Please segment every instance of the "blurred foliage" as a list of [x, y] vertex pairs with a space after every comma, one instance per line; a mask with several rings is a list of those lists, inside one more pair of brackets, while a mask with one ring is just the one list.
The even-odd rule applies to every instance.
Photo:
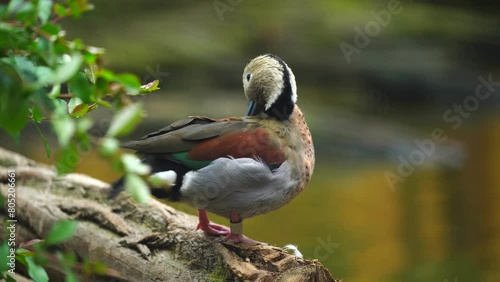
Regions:
[[[118, 142], [115, 138], [129, 133], [143, 117], [143, 104], [133, 102], [130, 96], [147, 94], [158, 89], [158, 79], [142, 86], [137, 76], [128, 73], [117, 74], [106, 68], [103, 63], [104, 50], [84, 44], [82, 40], [66, 40], [66, 33], [58, 22], [65, 18], [79, 18], [85, 12], [94, 8], [85, 0], [70, 0], [62, 4], [48, 0], [31, 1], [13, 0], [6, 5], [0, 5], [0, 92], [0, 127], [18, 141], [22, 131], [30, 120], [37, 129], [45, 145], [47, 156], [51, 156], [51, 149], [38, 125], [45, 121], [50, 122], [60, 147], [57, 153], [56, 167], [61, 174], [73, 171], [80, 158], [80, 150], [86, 150], [97, 145], [119, 172], [127, 174], [127, 179], [133, 179], [138, 188], [147, 186], [139, 175], [145, 176], [148, 170], [136, 171], [127, 163], [139, 161], [133, 154], [123, 159], [117, 147]], [[94, 120], [86, 114], [101, 106], [117, 111], [106, 134], [106, 139], [100, 139], [86, 133], [92, 126]], [[126, 186], [143, 203], [147, 202], [149, 193], [147, 189], [134, 190], [131, 185]]]
[[[60, 2], [49, 0], [28, 1], [14, 0], [0, 6], [0, 127], [19, 143], [21, 131], [31, 122], [36, 128], [45, 146], [46, 154], [50, 157], [52, 150], [38, 125], [49, 122], [57, 138], [58, 146], [56, 167], [59, 173], [72, 172], [78, 163], [83, 151], [95, 145], [118, 172], [126, 174], [126, 187], [136, 199], [143, 203], [148, 202], [149, 194], [144, 178], [150, 170], [146, 165], [140, 170], [134, 165], [140, 161], [133, 154], [121, 154], [116, 137], [123, 136], [131, 132], [143, 116], [143, 107], [141, 103], [134, 103], [130, 96], [147, 94], [158, 89], [158, 79], [142, 86], [137, 76], [128, 73], [118, 74], [106, 68], [103, 63], [104, 50], [84, 44], [81, 39], [68, 40], [59, 22], [65, 18], [77, 19], [94, 7], [85, 0], [71, 0]], [[16, 260], [27, 267], [29, 276], [36, 282], [49, 281], [44, 266], [50, 263], [56, 263], [66, 270], [66, 281], [77, 281], [72, 269], [77, 267], [86, 275], [108, 273], [107, 269], [98, 263], [87, 261], [79, 263], [73, 253], [49, 252], [49, 247], [64, 242], [75, 233], [76, 223], [69, 221], [63, 221], [56, 224], [44, 240], [35, 240], [22, 244], [16, 251]], [[88, 135], [94, 121], [87, 114], [99, 107], [105, 107], [117, 112], [104, 138]], [[6, 240], [0, 247], [2, 260], [6, 259], [11, 245]], [[1, 263], [0, 276], [9, 281], [13, 280], [6, 272], [9, 264]]]

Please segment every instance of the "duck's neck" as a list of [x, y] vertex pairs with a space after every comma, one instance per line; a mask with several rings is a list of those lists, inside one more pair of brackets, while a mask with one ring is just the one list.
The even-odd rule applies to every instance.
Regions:
[[286, 99], [281, 99], [280, 100], [281, 96], [269, 109], [265, 111], [266, 114], [271, 117], [281, 121], [288, 120], [290, 119], [294, 111], [297, 107], [291, 100], [287, 101]]
[[292, 87], [292, 81], [295, 86], [294, 79], [285, 62], [278, 58], [277, 59], [283, 69], [283, 85], [280, 93], [277, 98], [265, 112], [268, 115], [277, 119], [281, 121], [289, 119], [294, 111], [296, 99], [296, 87]]

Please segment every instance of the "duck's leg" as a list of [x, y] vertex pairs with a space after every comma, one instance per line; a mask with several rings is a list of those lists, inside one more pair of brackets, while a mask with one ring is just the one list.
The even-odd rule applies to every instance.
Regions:
[[261, 242], [256, 241], [249, 238], [243, 235], [242, 228], [242, 220], [239, 213], [233, 212], [232, 211], [230, 218], [230, 227], [231, 231], [225, 238], [226, 241], [232, 241], [235, 243], [239, 243], [241, 242], [246, 243], [261, 244]]
[[212, 223], [211, 224], [206, 211], [202, 209], [198, 209], [198, 212], [199, 222], [196, 228], [196, 230], [201, 230], [208, 234], [213, 235], [219, 236], [222, 235], [228, 235], [230, 232], [230, 230], [223, 226]]

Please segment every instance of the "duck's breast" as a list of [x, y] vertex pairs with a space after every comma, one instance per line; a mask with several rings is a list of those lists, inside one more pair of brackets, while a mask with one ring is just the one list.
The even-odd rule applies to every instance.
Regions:
[[231, 212], [239, 212], [242, 218], [248, 218], [277, 209], [290, 201], [298, 184], [298, 180], [293, 173], [291, 165], [287, 160], [277, 168], [272, 169], [261, 161], [250, 158], [219, 158], [205, 168], [190, 172], [185, 176], [181, 190], [183, 201], [194, 207], [207, 210], [224, 217], [229, 218]]

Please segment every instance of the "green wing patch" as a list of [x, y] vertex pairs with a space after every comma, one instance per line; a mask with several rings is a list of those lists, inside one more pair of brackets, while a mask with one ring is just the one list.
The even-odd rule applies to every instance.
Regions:
[[192, 160], [188, 158], [188, 152], [181, 152], [177, 153], [173, 153], [170, 155], [176, 159], [186, 166], [194, 170], [197, 170], [205, 167], [209, 165], [212, 161], [198, 161]]

